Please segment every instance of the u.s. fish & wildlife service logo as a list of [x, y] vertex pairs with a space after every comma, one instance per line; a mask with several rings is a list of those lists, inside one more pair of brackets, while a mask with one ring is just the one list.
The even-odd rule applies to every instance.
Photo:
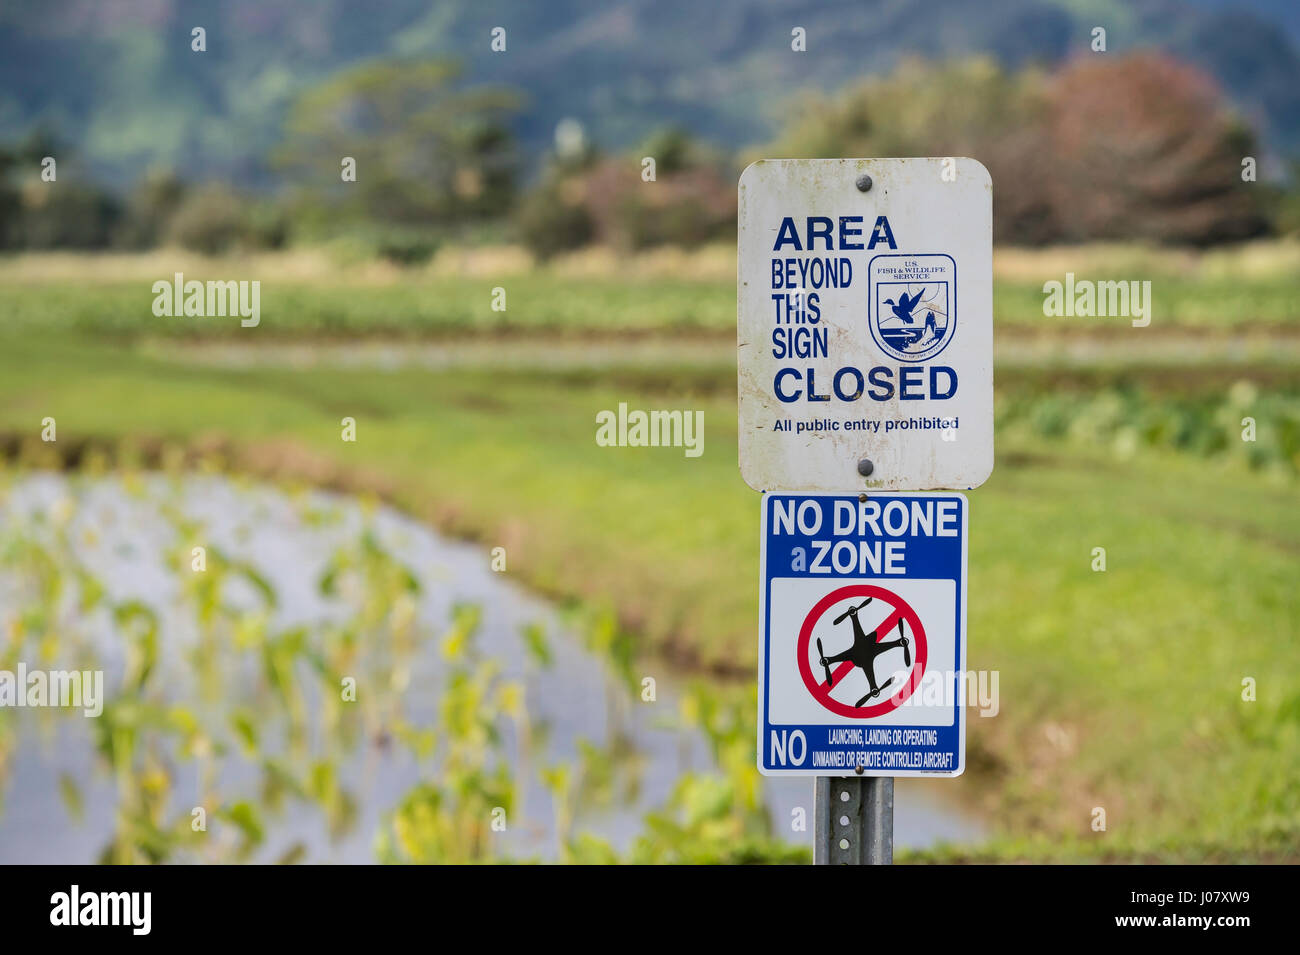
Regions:
[[948, 254], [889, 254], [875, 255], [868, 267], [868, 321], [873, 338], [883, 351], [900, 361], [915, 362], [926, 361], [938, 355], [952, 339], [955, 329], [956, 264]]

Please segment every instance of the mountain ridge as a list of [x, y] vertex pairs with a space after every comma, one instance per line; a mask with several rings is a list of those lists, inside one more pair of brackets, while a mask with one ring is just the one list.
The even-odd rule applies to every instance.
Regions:
[[[991, 4], [941, 0], [920, 5], [894, 0], [722, 0], [708, 6], [687, 0], [552, 0], [542, 7], [510, 0], [448, 0], [431, 7], [423, 0], [390, 0], [378, 6], [342, 0], [10, 0], [0, 14], [0, 138], [12, 139], [41, 123], [74, 146], [99, 178], [128, 183], [153, 164], [175, 168], [184, 178], [220, 177], [253, 184], [275, 181], [265, 156], [279, 139], [281, 121], [294, 95], [338, 71], [376, 57], [449, 57], [463, 62], [467, 81], [516, 87], [527, 96], [515, 130], [533, 160], [550, 146], [556, 122], [575, 117], [601, 147], [628, 148], [659, 127], [675, 124], [728, 149], [756, 145], [775, 135], [800, 89], [834, 91], [867, 74], [887, 71], [906, 56], [935, 59], [988, 53], [1010, 68], [1036, 62], [1052, 67], [1075, 55], [1112, 55], [1152, 45], [1188, 60], [1214, 77], [1274, 155], [1289, 156], [1300, 150], [1300, 14], [1277, 0], [1003, 0]], [[1108, 53], [1092, 54], [1089, 47], [1093, 25], [1107, 28]], [[790, 31], [798, 25], [807, 31], [807, 53], [790, 50]], [[507, 29], [507, 50], [497, 54], [489, 48], [491, 28]], [[207, 30], [207, 53], [190, 52], [190, 29]]]

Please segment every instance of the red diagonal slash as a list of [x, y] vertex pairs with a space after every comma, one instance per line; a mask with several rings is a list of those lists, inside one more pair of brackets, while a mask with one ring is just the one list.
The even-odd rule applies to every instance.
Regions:
[[[875, 629], [878, 642], [896, 626], [902, 614], [896, 607]], [[842, 661], [832, 672], [832, 680], [829, 686], [833, 687], [839, 683], [842, 677], [856, 665], [850, 661]]]

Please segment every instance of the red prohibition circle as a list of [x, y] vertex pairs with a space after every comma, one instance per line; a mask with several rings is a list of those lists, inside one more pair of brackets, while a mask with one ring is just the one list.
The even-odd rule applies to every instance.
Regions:
[[[804, 620], [797, 644], [798, 666], [803, 681], [811, 694], [825, 708], [838, 715], [853, 718], [867, 719], [883, 715], [896, 709], [914, 693], [924, 674], [928, 657], [927, 642], [922, 624], [914, 609], [899, 596], [884, 588], [865, 584], [856, 584], [840, 588], [823, 597], [811, 610]], [[877, 704], [858, 708], [831, 698], [830, 690], [813, 676], [809, 660], [809, 648], [814, 628], [826, 611], [839, 602], [852, 597], [871, 597], [892, 606], [897, 615], [909, 624], [914, 638], [915, 659], [908, 682]]]

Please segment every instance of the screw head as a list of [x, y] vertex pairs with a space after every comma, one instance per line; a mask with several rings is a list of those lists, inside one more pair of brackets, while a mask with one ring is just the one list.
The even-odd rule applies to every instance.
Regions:
[[865, 193], [871, 189], [873, 184], [872, 178], [865, 173], [857, 177], [856, 182], [856, 186], [858, 190]]
[[870, 459], [864, 458], [858, 462], [857, 469], [859, 474], [865, 477], [871, 475], [874, 470], [874, 464]]

